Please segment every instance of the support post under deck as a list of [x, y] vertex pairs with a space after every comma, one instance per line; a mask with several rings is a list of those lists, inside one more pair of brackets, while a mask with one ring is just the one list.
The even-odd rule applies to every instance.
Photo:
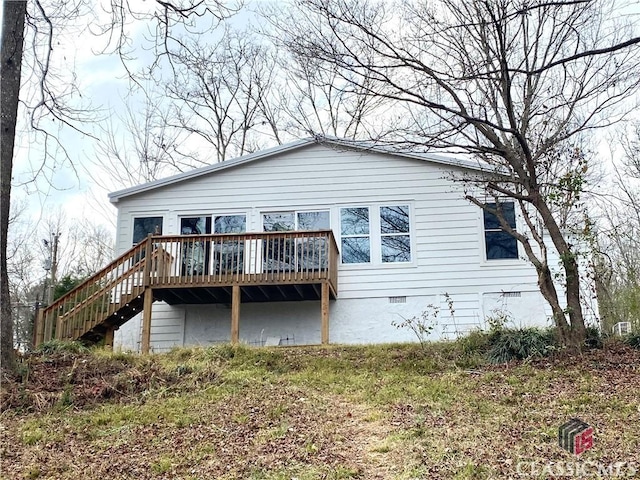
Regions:
[[115, 328], [113, 327], [109, 327], [106, 332], [105, 335], [104, 340], [104, 344], [105, 348], [109, 350], [113, 350], [114, 342], [114, 336]]
[[326, 282], [322, 282], [321, 289], [321, 344], [328, 344], [329, 342], [329, 283], [325, 281]]
[[151, 316], [152, 318], [153, 290], [147, 286], [144, 293], [143, 314], [142, 335], [141, 354], [148, 354], [150, 350]]
[[231, 321], [231, 343], [235, 344], [239, 343], [239, 321], [240, 311], [241, 293], [239, 285], [232, 285], [232, 298]]

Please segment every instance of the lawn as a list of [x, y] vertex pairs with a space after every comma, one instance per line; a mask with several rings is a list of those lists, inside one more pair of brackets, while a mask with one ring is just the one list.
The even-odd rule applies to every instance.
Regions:
[[[487, 363], [466, 341], [421, 345], [416, 344], [364, 346], [250, 348], [224, 345], [211, 348], [179, 349], [163, 354], [147, 355], [61, 349], [24, 358], [19, 379], [3, 376], [0, 453], [2, 478], [11, 479], [376, 479], [631, 478], [640, 474], [640, 351], [613, 341], [573, 359], [546, 358], [495, 365]], [[594, 447], [578, 456], [558, 446], [558, 427], [575, 416], [594, 427]]]

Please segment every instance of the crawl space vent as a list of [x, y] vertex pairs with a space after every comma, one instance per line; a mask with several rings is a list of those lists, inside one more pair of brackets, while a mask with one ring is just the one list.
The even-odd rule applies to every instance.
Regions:
[[502, 292], [502, 297], [511, 298], [519, 298], [522, 296], [521, 292]]
[[389, 297], [389, 303], [399, 304], [402, 303], [406, 303], [406, 296], [395, 296], [393, 297]]

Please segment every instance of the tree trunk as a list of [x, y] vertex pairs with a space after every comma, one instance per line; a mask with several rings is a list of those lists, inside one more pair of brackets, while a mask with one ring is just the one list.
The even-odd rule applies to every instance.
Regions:
[[[567, 347], [571, 353], [578, 353], [582, 348], [586, 339], [586, 331], [580, 298], [580, 278], [578, 264], [575, 253], [565, 239], [555, 219], [544, 201], [538, 201], [536, 206], [542, 218], [543, 222], [560, 257], [565, 276], [566, 312], [562, 311], [562, 319], [554, 312], [555, 319], [561, 344]], [[569, 322], [565, 321], [568, 314]]]
[[19, 94], [20, 88], [22, 55], [23, 49], [24, 29], [27, 1], [3, 1], [3, 17], [1, 45], [0, 88], [1, 133], [0, 156], [0, 253], [1, 257], [0, 276], [0, 367], [13, 370], [15, 366], [13, 330], [13, 319], [11, 309], [7, 262], [7, 239], [9, 223], [11, 182], [13, 162], [13, 156]]

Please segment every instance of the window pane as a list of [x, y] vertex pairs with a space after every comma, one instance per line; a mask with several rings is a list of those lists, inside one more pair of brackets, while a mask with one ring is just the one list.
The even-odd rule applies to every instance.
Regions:
[[246, 215], [223, 215], [221, 216], [216, 216], [214, 222], [214, 232], [222, 234], [225, 233], [244, 233], [246, 230]]
[[328, 264], [328, 247], [326, 238], [306, 238], [304, 239], [297, 239], [296, 245], [298, 266], [298, 270], [310, 270], [323, 268], [327, 268]]
[[[516, 228], [515, 215], [515, 208], [513, 202], [506, 202], [500, 204], [501, 209], [504, 217], [507, 222], [512, 228]], [[484, 226], [485, 230], [494, 230], [501, 229], [501, 226], [499, 220], [496, 216], [485, 210], [484, 211]], [[495, 203], [489, 203], [486, 205], [493, 209], [497, 208]]]
[[181, 227], [180, 232], [183, 235], [190, 235], [207, 234], [211, 233], [211, 217], [189, 217], [187, 218], [181, 218], [180, 222]]
[[214, 273], [219, 274], [231, 274], [243, 271], [244, 267], [244, 255], [245, 241], [237, 239], [239, 240], [228, 240], [214, 245]]
[[143, 240], [150, 234], [162, 234], [163, 217], [142, 217], [140, 218], [134, 218], [133, 225], [133, 244], [135, 245]]
[[[244, 241], [240, 240], [228, 240], [221, 243], [216, 243], [214, 247], [214, 272], [217, 274], [231, 274], [241, 272], [244, 267]], [[236, 233], [244, 233], [246, 230], [246, 215], [221, 215], [214, 218], [214, 232], [219, 234]]]
[[499, 231], [501, 232], [485, 232], [485, 240], [487, 260], [496, 259], [513, 259], [518, 258], [517, 242], [515, 238], [505, 232]]
[[265, 232], [280, 231], [290, 231], [294, 230], [294, 212], [284, 212], [282, 213], [273, 213], [263, 214], [263, 229]]
[[297, 214], [298, 224], [298, 230], [308, 231], [313, 230], [326, 230], [330, 229], [329, 211], [319, 211], [317, 212], [300, 212]]
[[341, 208], [341, 235], [360, 235], [369, 233], [369, 211], [367, 207], [359, 207], [355, 208]]
[[[189, 242], [182, 243], [182, 275], [192, 276], [195, 275], [202, 275], [208, 269], [210, 253], [209, 252], [208, 242], [198, 240]], [[198, 235], [211, 233], [211, 217], [184, 217], [180, 219], [180, 231], [181, 235]]]
[[275, 236], [264, 240], [262, 244], [263, 246], [263, 268], [265, 272], [286, 272], [293, 271], [295, 267], [295, 242], [290, 238], [280, 238], [280, 236]]
[[380, 208], [381, 233], [409, 233], [410, 224], [409, 219], [409, 206], [386, 206]]
[[385, 236], [381, 237], [382, 261], [386, 263], [393, 262], [411, 262], [411, 258], [410, 235], [394, 235], [392, 236]]
[[348, 264], [349, 263], [366, 263], [370, 262], [370, 245], [368, 237], [349, 237], [345, 238], [342, 238], [342, 250], [341, 254], [342, 258], [342, 263]]

